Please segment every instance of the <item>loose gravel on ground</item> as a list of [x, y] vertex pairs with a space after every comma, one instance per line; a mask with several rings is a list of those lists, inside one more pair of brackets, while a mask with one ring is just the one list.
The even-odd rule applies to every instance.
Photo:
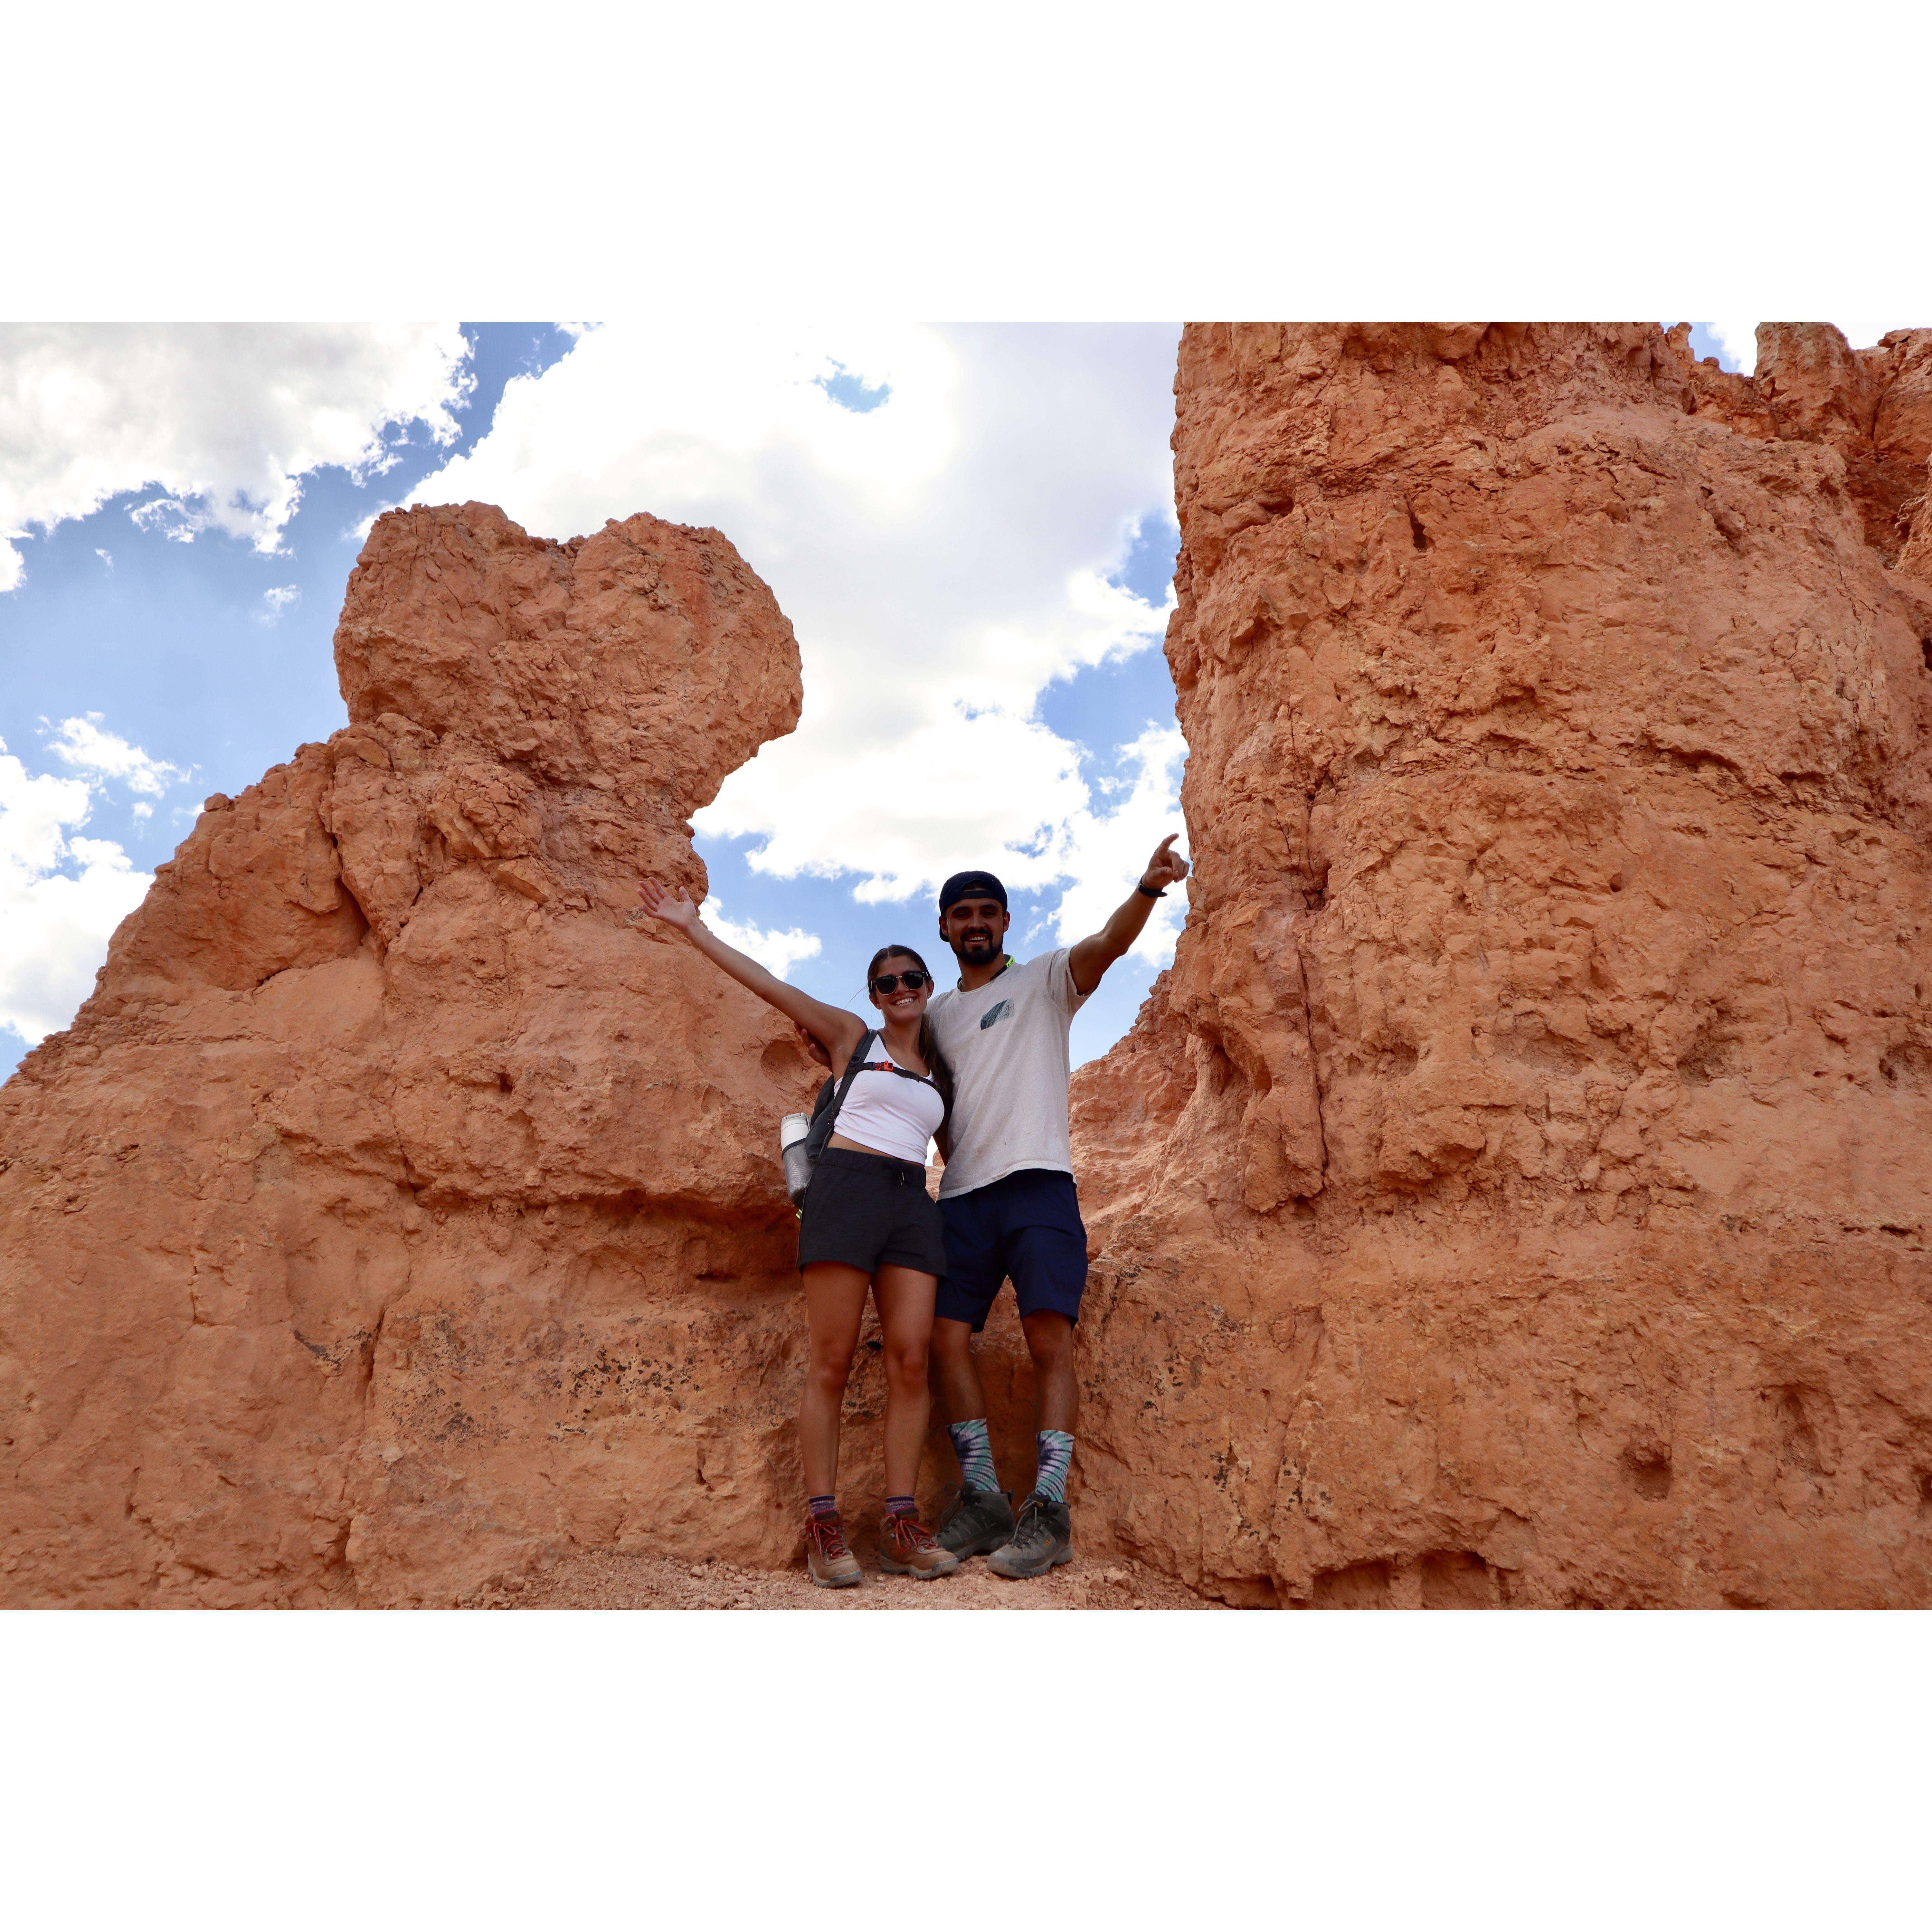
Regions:
[[972, 1559], [950, 1576], [928, 1582], [879, 1574], [871, 1550], [858, 1551], [866, 1576], [860, 1586], [835, 1590], [814, 1586], [803, 1569], [770, 1572], [717, 1562], [693, 1563], [666, 1558], [596, 1551], [563, 1558], [547, 1569], [496, 1581], [473, 1599], [474, 1607], [513, 1609], [914, 1610], [1219, 1610], [1226, 1606], [1204, 1599], [1178, 1583], [1130, 1562], [1080, 1558], [1038, 1580], [1012, 1582], [994, 1576], [982, 1558]]

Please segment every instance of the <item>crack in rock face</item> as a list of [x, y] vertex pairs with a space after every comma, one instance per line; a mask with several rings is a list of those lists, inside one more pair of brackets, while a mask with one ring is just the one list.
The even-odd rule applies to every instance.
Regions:
[[1923, 1604], [1932, 1598], [1926, 1471], [1932, 1458], [1932, 330], [1899, 331], [1856, 352], [1828, 325], [1766, 325], [1752, 380], [1693, 360], [1684, 327], [1192, 326], [1181, 346], [1174, 452], [1183, 544], [1167, 648], [1190, 753], [1184, 795], [1196, 868], [1178, 955], [1126, 1039], [1076, 1078], [1076, 1156], [1096, 1260], [1083, 1323], [1082, 1531], [1226, 1601], [1322, 1606]]

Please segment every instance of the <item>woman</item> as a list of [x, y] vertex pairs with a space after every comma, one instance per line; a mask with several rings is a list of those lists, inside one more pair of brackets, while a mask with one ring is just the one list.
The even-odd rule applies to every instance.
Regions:
[[[830, 1588], [858, 1585], [862, 1573], [843, 1536], [835, 1491], [841, 1412], [868, 1288], [879, 1310], [888, 1387], [884, 1447], [887, 1498], [879, 1552], [881, 1570], [931, 1580], [959, 1567], [917, 1519], [913, 1495], [929, 1414], [928, 1355], [938, 1281], [945, 1271], [941, 1216], [926, 1190], [925, 1150], [947, 1114], [951, 1084], [925, 1018], [932, 982], [922, 958], [910, 948], [891, 946], [876, 953], [866, 976], [878, 1034], [846, 1094], [805, 1198], [800, 1236], [800, 1264], [806, 1300], [811, 1354], [800, 1416], [801, 1454], [806, 1482], [807, 1564], [814, 1582]], [[855, 1014], [824, 1004], [778, 978], [704, 928], [688, 896], [647, 878], [638, 889], [646, 912], [682, 932], [706, 958], [791, 1019], [826, 1051], [836, 1082], [869, 1028]]]

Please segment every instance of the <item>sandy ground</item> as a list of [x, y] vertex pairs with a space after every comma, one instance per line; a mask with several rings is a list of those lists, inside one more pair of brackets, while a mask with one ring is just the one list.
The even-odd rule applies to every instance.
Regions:
[[802, 1569], [773, 1572], [713, 1562], [694, 1564], [664, 1558], [593, 1552], [562, 1559], [550, 1569], [526, 1577], [512, 1578], [478, 1594], [476, 1607], [516, 1609], [912, 1610], [1218, 1610], [1225, 1607], [1130, 1562], [1075, 1559], [1040, 1580], [1016, 1582], [994, 1576], [982, 1558], [972, 1559], [948, 1577], [928, 1582], [879, 1574], [872, 1549], [856, 1549], [866, 1574], [862, 1586], [836, 1590], [815, 1587]]

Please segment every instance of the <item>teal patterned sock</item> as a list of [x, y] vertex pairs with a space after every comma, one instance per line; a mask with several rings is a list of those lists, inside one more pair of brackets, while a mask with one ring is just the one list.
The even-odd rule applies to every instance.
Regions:
[[998, 1490], [998, 1484], [991, 1449], [987, 1420], [983, 1418], [949, 1424], [948, 1431], [960, 1466], [962, 1484], [973, 1488], [990, 1490]]
[[1056, 1430], [1043, 1430], [1036, 1433], [1036, 1493], [1053, 1503], [1064, 1503], [1075, 1442], [1072, 1434]]

